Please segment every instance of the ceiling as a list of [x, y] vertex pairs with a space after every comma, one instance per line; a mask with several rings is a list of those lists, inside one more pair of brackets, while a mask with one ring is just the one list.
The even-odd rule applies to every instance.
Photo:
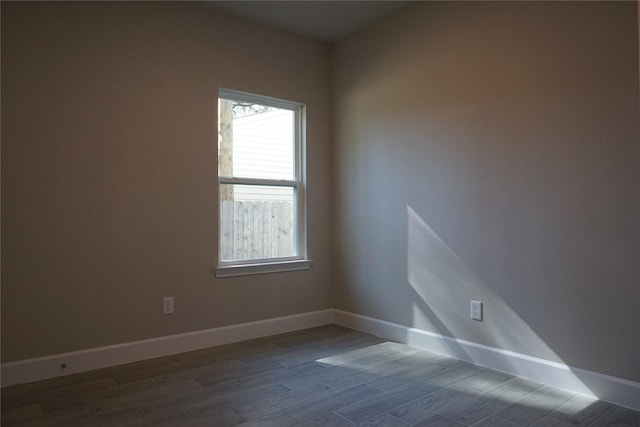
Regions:
[[407, 2], [402, 0], [392, 1], [333, 1], [329, 0], [319, 1], [276, 1], [264, 0], [260, 1], [242, 0], [234, 1], [206, 1], [207, 5], [225, 12], [322, 41], [329, 42], [335, 42], [349, 35], [391, 13], [403, 6]]

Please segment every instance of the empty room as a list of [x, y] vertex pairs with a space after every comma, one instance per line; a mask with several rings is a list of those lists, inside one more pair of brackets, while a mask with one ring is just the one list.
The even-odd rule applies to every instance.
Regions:
[[3, 426], [540, 426], [640, 426], [640, 7], [637, 1], [433, 1], [305, 1], [53, 2], [1, 1], [1, 421]]

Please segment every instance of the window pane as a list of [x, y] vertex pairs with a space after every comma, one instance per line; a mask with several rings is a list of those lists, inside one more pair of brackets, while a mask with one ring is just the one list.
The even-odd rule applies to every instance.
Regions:
[[294, 227], [295, 221], [295, 189], [290, 187], [283, 187], [252, 185], [220, 184], [220, 191], [220, 260], [225, 261], [288, 257], [297, 255]]
[[252, 103], [219, 99], [219, 176], [246, 177], [268, 179], [283, 179], [290, 180], [295, 179], [294, 165], [295, 119], [294, 111]]

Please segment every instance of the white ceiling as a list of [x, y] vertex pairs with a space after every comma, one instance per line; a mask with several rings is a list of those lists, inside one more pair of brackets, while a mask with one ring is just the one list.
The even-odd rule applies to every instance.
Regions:
[[255, 21], [319, 40], [327, 42], [335, 42], [374, 22], [400, 8], [406, 1], [399, 0], [393, 1], [370, 1], [366, 0], [354, 1], [308, 1], [304, 0], [292, 1], [276, 1], [264, 0], [260, 1], [242, 0], [234, 1], [207, 1], [206, 4], [217, 9]]

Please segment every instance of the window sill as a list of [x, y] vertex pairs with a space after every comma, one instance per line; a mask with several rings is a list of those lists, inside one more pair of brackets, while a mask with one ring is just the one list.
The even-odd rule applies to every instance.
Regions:
[[217, 278], [231, 277], [262, 274], [307, 270], [312, 267], [312, 260], [293, 260], [291, 261], [283, 261], [270, 263], [258, 264], [233, 265], [227, 266], [218, 266], [215, 270], [215, 274]]

